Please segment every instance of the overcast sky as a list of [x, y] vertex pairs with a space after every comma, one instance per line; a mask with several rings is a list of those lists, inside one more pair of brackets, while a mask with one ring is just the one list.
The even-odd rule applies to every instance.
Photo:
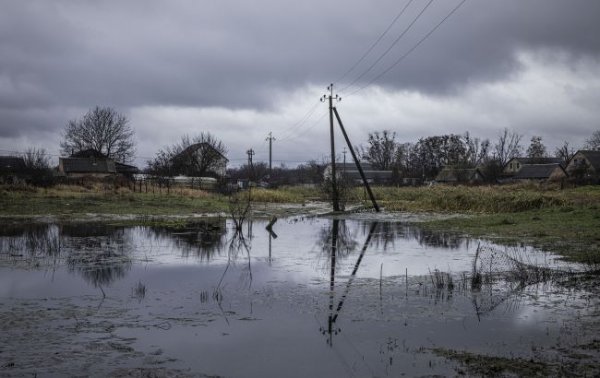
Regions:
[[[273, 160], [290, 166], [312, 159], [320, 160], [329, 154], [327, 105], [318, 101], [331, 81], [342, 100], [336, 105], [354, 144], [365, 143], [370, 131], [395, 130], [399, 142], [415, 142], [420, 137], [469, 131], [473, 136], [495, 140], [504, 127], [523, 135], [525, 148], [533, 135], [540, 135], [551, 152], [565, 140], [577, 149], [600, 125], [600, 2], [584, 0], [403, 0], [302, 1], [268, 0], [146, 0], [142, 1], [0, 0], [0, 155], [36, 146], [58, 156], [62, 130], [69, 120], [78, 118], [95, 105], [112, 107], [129, 117], [137, 145], [136, 165], [140, 167], [159, 150], [184, 136], [208, 131], [225, 143], [232, 166], [245, 162], [247, 149], [256, 150], [255, 161], [268, 160], [267, 133], [274, 133]], [[338, 132], [336, 143], [341, 152], [343, 140]]]

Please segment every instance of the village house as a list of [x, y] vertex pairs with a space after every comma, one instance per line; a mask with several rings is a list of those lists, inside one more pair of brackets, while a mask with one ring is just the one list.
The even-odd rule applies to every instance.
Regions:
[[566, 170], [569, 175], [570, 176], [576, 179], [582, 179], [594, 182], [600, 182], [600, 151], [588, 150], [579, 150], [571, 159], [567, 165]]
[[[377, 170], [373, 169], [372, 165], [368, 163], [361, 163], [361, 167], [366, 178], [369, 183], [388, 183], [392, 181], [393, 172], [390, 170]], [[336, 177], [345, 177], [350, 182], [354, 184], [361, 184], [362, 180], [360, 173], [354, 163], [336, 163]], [[331, 163], [325, 167], [323, 175], [325, 179], [330, 179], [332, 176], [332, 170]]]
[[446, 166], [439, 172], [434, 181], [438, 183], [453, 184], [467, 184], [472, 185], [484, 182], [484, 176], [478, 168], [459, 168], [448, 166]]
[[556, 158], [550, 157], [540, 158], [514, 157], [507, 162], [503, 169], [503, 175], [508, 176], [513, 176], [517, 174], [524, 166], [535, 164], [561, 164], [562, 161], [561, 158]]
[[568, 177], [568, 175], [564, 168], [559, 163], [553, 163], [549, 164], [529, 164], [522, 166], [520, 170], [512, 177], [512, 180], [519, 181], [559, 181]]
[[60, 175], [72, 178], [81, 178], [85, 177], [102, 179], [108, 177], [120, 175], [130, 178], [135, 174], [139, 172], [138, 168], [134, 166], [122, 163], [116, 162], [112, 159], [107, 158], [104, 154], [91, 149], [73, 153], [70, 157], [63, 157], [59, 158], [59, 163], [58, 170]]
[[12, 184], [16, 182], [20, 179], [24, 177], [26, 168], [24, 159], [22, 157], [8, 156], [0, 156], [0, 182]]
[[194, 177], [207, 177], [220, 178], [226, 175], [227, 164], [229, 161], [224, 155], [208, 143], [203, 142], [190, 145], [181, 152], [172, 158], [175, 173], [181, 176]]

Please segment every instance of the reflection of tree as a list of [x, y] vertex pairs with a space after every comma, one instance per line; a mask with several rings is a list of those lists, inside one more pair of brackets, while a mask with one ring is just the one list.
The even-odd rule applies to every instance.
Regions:
[[131, 234], [126, 228], [99, 223], [86, 224], [78, 223], [57, 226], [45, 224], [18, 225], [3, 227], [0, 233], [0, 256], [15, 261], [24, 261], [29, 265], [37, 268], [53, 266], [59, 261], [64, 261], [69, 271], [79, 273], [86, 281], [95, 286], [107, 285], [119, 278], [123, 278], [131, 266], [131, 253], [132, 247]]
[[[236, 227], [233, 235], [229, 243], [227, 264], [214, 291], [213, 296], [219, 304], [222, 298], [221, 288], [226, 275], [231, 265], [233, 265], [240, 257], [240, 253], [245, 252], [247, 259], [247, 267], [242, 270], [242, 274], [240, 280], [247, 283], [248, 288], [251, 287], [253, 276], [252, 277], [251, 256], [250, 254], [251, 250], [251, 246], [243, 233], [242, 229]], [[248, 239], [251, 240], [252, 220], [248, 220]]]
[[133, 245], [130, 231], [121, 227], [98, 223], [99, 224], [79, 224], [63, 225], [62, 230], [64, 247], [67, 252], [66, 263], [70, 271], [77, 272], [89, 283], [97, 287], [107, 286], [116, 280], [124, 277], [131, 267], [131, 256]]
[[60, 235], [57, 227], [49, 224], [33, 224], [19, 225], [9, 224], [0, 226], [0, 260], [8, 260], [13, 262], [20, 261], [24, 261], [27, 263], [33, 263], [38, 266], [54, 263], [59, 256], [60, 252]]
[[330, 256], [331, 252], [332, 244], [335, 241], [336, 256], [344, 258], [350, 255], [356, 248], [358, 244], [353, 235], [352, 231], [347, 224], [345, 220], [340, 220], [334, 219], [331, 228], [325, 227], [321, 229], [318, 239], [319, 243], [323, 252]]
[[148, 228], [146, 229], [149, 236], [169, 238], [174, 241], [176, 246], [181, 250], [184, 257], [194, 256], [198, 257], [202, 260], [207, 260], [224, 249], [227, 229], [226, 228], [226, 218], [216, 218], [205, 220], [192, 222], [185, 225], [176, 227], [161, 226]]
[[[397, 222], [384, 222], [379, 225], [377, 233], [373, 237], [373, 244], [385, 251], [394, 246], [394, 242], [398, 239], [403, 239], [416, 240], [420, 245], [434, 247], [442, 247], [448, 249], [456, 249], [461, 247], [464, 241], [468, 243], [469, 239], [455, 233], [433, 230], [428, 230], [416, 225]], [[361, 226], [362, 235], [368, 234], [371, 222], [364, 222]]]

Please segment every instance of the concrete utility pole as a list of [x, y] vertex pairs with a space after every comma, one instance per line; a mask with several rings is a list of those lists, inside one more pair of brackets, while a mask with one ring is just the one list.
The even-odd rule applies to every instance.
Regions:
[[373, 194], [367, 179], [361, 166], [358, 158], [355, 153], [349, 138], [346, 132], [338, 112], [336, 108], [333, 108], [333, 112], [334, 112], [343, 135], [346, 141], [349, 150], [352, 156], [356, 166], [363, 181], [364, 186], [368, 193], [374, 207], [377, 212], [380, 212], [380, 209]]
[[[248, 160], [249, 176], [254, 176], [250, 173], [253, 171], [253, 155], [255, 155], [255, 153], [253, 149], [249, 149], [248, 151], [247, 149]], [[249, 181], [250, 180], [254, 177], [249, 177]]]
[[269, 132], [269, 134], [267, 138], [265, 140], [269, 141], [269, 178], [271, 178], [272, 172], [272, 142], [277, 139], [275, 139], [272, 135], [272, 132]]
[[321, 101], [323, 102], [328, 99], [329, 104], [330, 126], [330, 133], [331, 155], [332, 193], [333, 211], [340, 211], [338, 190], [337, 189], [337, 182], [335, 158], [334, 128], [333, 113], [333, 100], [341, 101], [341, 97], [336, 94], [334, 97], [333, 92], [333, 84], [329, 84], [331, 85], [326, 88], [330, 93], [321, 97]]

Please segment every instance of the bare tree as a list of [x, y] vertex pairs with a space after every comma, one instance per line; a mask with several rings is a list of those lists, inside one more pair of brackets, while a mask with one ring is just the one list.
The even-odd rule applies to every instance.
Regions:
[[562, 162], [565, 166], [571, 159], [575, 154], [575, 150], [571, 147], [570, 147], [568, 142], [565, 141], [561, 147], [556, 148], [555, 153], [555, 157], [560, 158]]
[[506, 127], [499, 136], [498, 142], [494, 147], [494, 151], [496, 156], [501, 166], [504, 166], [511, 158], [516, 157], [522, 152], [522, 148], [520, 143], [522, 136], [514, 132], [510, 132]]
[[227, 152], [225, 145], [219, 140], [211, 134], [207, 132], [204, 132], [192, 138], [187, 135], [183, 136], [180, 142], [159, 151], [154, 159], [148, 162], [149, 169], [153, 174], [170, 176], [177, 175], [185, 175], [193, 177], [200, 177], [214, 175], [219, 168], [219, 164], [222, 160]]
[[542, 137], [540, 136], [534, 136], [531, 138], [531, 142], [527, 150], [527, 156], [530, 158], [542, 158], [546, 157], [546, 147], [542, 142]]
[[397, 144], [395, 140], [396, 135], [395, 132], [391, 132], [385, 130], [381, 133], [377, 132], [369, 133], [368, 143], [368, 147], [364, 148], [360, 148], [361, 153], [360, 154], [362, 158], [372, 164], [375, 169], [386, 170], [391, 169], [395, 161], [396, 155]]
[[50, 163], [48, 155], [45, 150], [46, 149], [29, 148], [25, 153], [23, 158], [26, 169], [31, 170], [46, 170], [50, 168]]
[[135, 132], [128, 126], [129, 120], [123, 115], [118, 113], [113, 109], [109, 107], [96, 107], [89, 111], [80, 119], [70, 121], [65, 127], [63, 134], [64, 139], [61, 143], [62, 154], [68, 155], [82, 151], [88, 150], [92, 150], [115, 160], [122, 162], [128, 162], [132, 160], [135, 153], [133, 137]]
[[600, 150], [600, 130], [597, 130], [592, 134], [590, 138], [586, 140], [584, 148], [588, 150]]

